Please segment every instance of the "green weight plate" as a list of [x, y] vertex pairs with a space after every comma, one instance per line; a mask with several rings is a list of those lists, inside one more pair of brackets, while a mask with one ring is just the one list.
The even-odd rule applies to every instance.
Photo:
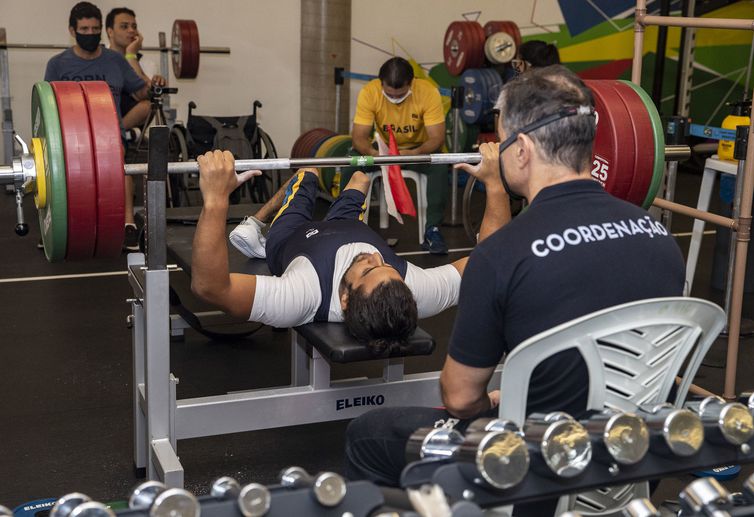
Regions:
[[642, 205], [646, 210], [651, 206], [662, 183], [664, 172], [665, 163], [664, 154], [665, 145], [664, 134], [664, 128], [658, 112], [652, 100], [646, 92], [640, 87], [629, 81], [620, 81], [627, 84], [635, 90], [644, 103], [649, 114], [652, 126], [655, 147], [654, 152], [654, 170], [651, 183], [646, 197]]
[[[339, 172], [334, 167], [322, 168], [320, 175], [327, 191], [335, 198], [340, 194], [340, 177]], [[326, 155], [328, 157], [344, 157], [348, 155], [348, 152], [352, 145], [351, 137], [347, 135], [340, 135], [330, 139], [331, 144]]]
[[67, 244], [67, 200], [64, 153], [57, 105], [53, 90], [48, 82], [37, 82], [32, 89], [32, 136], [42, 140], [43, 152], [45, 164], [46, 206], [38, 210], [40, 229], [46, 257], [51, 263], [65, 259]]
[[448, 88], [460, 85], [460, 77], [451, 75], [446, 66], [445, 63], [440, 63], [431, 68], [428, 75], [441, 87]]

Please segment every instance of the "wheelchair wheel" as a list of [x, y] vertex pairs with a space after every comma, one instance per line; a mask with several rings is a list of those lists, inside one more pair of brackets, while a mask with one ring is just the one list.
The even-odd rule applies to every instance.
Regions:
[[[188, 193], [189, 173], [179, 175], [174, 174], [169, 175], [170, 195], [170, 199], [172, 207], [191, 206], [191, 201]], [[169, 161], [174, 162], [181, 162], [189, 160], [188, 148], [183, 129], [179, 126], [174, 126], [170, 131], [168, 145], [168, 153]]]
[[486, 205], [486, 194], [480, 189], [475, 188], [477, 181], [475, 177], [469, 175], [464, 190], [462, 200], [462, 220], [465, 232], [469, 238], [473, 243], [477, 243], [477, 237]]

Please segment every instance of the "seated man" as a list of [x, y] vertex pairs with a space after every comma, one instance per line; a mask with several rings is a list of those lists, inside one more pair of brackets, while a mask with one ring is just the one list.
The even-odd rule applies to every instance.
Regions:
[[[576, 75], [559, 65], [528, 71], [504, 86], [495, 106], [501, 111], [497, 131], [503, 144], [481, 144], [482, 162], [477, 166], [461, 165], [462, 169], [483, 180], [488, 191], [495, 185], [530, 201], [528, 209], [477, 246], [471, 254], [464, 274], [456, 319], [440, 381], [445, 408], [393, 408], [373, 410], [350, 422], [346, 446], [347, 475], [353, 479], [365, 479], [396, 486], [405, 463], [405, 441], [416, 428], [449, 424], [464, 432], [468, 423], [481, 416], [496, 416], [500, 392], [486, 393], [490, 379], [504, 355], [531, 336], [594, 311], [640, 299], [682, 295], [685, 263], [675, 239], [643, 209], [609, 195], [589, 174], [596, 123], [591, 92]], [[534, 369], [528, 394], [527, 412], [563, 410], [577, 417], [585, 410], [589, 374], [579, 352], [567, 349]], [[546, 515], [542, 508], [534, 515]]]
[[[267, 263], [273, 276], [230, 274], [228, 268], [228, 249], [225, 236], [228, 196], [238, 185], [260, 171], [235, 174], [233, 155], [229, 152], [213, 151], [199, 157], [200, 187], [204, 201], [194, 240], [192, 259], [192, 289], [195, 294], [235, 316], [284, 328], [316, 321], [344, 322], [352, 334], [377, 354], [401, 347], [414, 331], [417, 319], [432, 316], [456, 303], [466, 257], [440, 267], [422, 269], [397, 256], [377, 233], [362, 222], [369, 177], [361, 172], [354, 173], [346, 188], [332, 205], [323, 221], [311, 221], [319, 186], [316, 169], [301, 169], [291, 179], [255, 216], [265, 221], [280, 207], [272, 222], [266, 244]], [[485, 212], [486, 231], [482, 231], [481, 239], [504, 224], [510, 217], [509, 209]], [[489, 205], [508, 207], [501, 199]], [[487, 195], [505, 197], [504, 191]]]
[[560, 63], [559, 51], [555, 45], [541, 40], [530, 40], [523, 43], [519, 49], [517, 58], [512, 60], [511, 64], [515, 71], [520, 74], [531, 68], [537, 68], [544, 67]]
[[[375, 156], [379, 154], [372, 141], [373, 131], [377, 131], [385, 142], [389, 142], [389, 125], [392, 129], [400, 155], [419, 155], [439, 152], [445, 141], [445, 119], [439, 90], [427, 80], [415, 78], [411, 64], [403, 58], [395, 57], [385, 62], [380, 69], [378, 78], [367, 83], [359, 93], [351, 132], [353, 150], [358, 154]], [[427, 212], [423, 247], [433, 254], [447, 254], [447, 248], [439, 228], [443, 219], [448, 196], [448, 168], [444, 165], [412, 165], [406, 167], [427, 176]], [[342, 173], [341, 183], [346, 184], [353, 169], [345, 168]]]
[[[105, 19], [105, 28], [110, 44], [109, 48], [122, 55], [140, 78], [145, 81], [148, 87], [154, 86], [166, 86], [166, 79], [156, 73], [156, 67], [151, 61], [145, 60], [140, 52], [144, 38], [138, 30], [134, 11], [125, 7], [111, 9]], [[122, 95], [120, 107], [122, 115], [122, 122], [124, 129], [128, 130], [136, 127], [141, 128], [150, 113], [150, 102], [146, 99], [139, 100], [129, 95]]]

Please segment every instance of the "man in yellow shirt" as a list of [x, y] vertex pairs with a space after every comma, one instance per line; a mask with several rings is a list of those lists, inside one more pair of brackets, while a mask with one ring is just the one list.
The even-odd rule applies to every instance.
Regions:
[[[445, 136], [444, 113], [439, 92], [435, 86], [428, 81], [415, 78], [411, 64], [403, 58], [393, 57], [382, 65], [377, 79], [370, 81], [359, 93], [351, 136], [355, 153], [363, 155], [379, 155], [373, 144], [372, 135], [374, 130], [378, 131], [384, 140], [388, 142], [388, 126], [391, 126], [401, 155], [413, 155], [437, 153], [443, 145]], [[427, 175], [427, 219], [423, 247], [433, 254], [447, 254], [447, 247], [439, 229], [444, 213], [447, 200], [448, 182], [448, 168], [443, 165], [410, 165], [411, 169]], [[342, 175], [341, 185], [347, 184], [353, 171], [345, 170]]]

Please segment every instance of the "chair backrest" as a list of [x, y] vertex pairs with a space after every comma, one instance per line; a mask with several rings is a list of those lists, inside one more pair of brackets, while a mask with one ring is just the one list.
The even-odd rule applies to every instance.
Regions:
[[718, 306], [705, 300], [685, 297], [670, 297], [636, 301], [598, 311], [565, 323], [531, 337], [519, 345], [507, 356], [501, 378], [501, 390], [500, 417], [522, 425], [526, 417], [526, 404], [530, 379], [535, 367], [550, 356], [567, 349], [577, 348], [586, 362], [589, 374], [589, 391], [587, 409], [613, 408], [619, 410], [633, 410], [641, 404], [667, 401], [672, 386], [684, 363], [686, 365], [675, 401], [678, 406], [684, 401], [692, 380], [705, 354], [725, 324], [725, 312]]

